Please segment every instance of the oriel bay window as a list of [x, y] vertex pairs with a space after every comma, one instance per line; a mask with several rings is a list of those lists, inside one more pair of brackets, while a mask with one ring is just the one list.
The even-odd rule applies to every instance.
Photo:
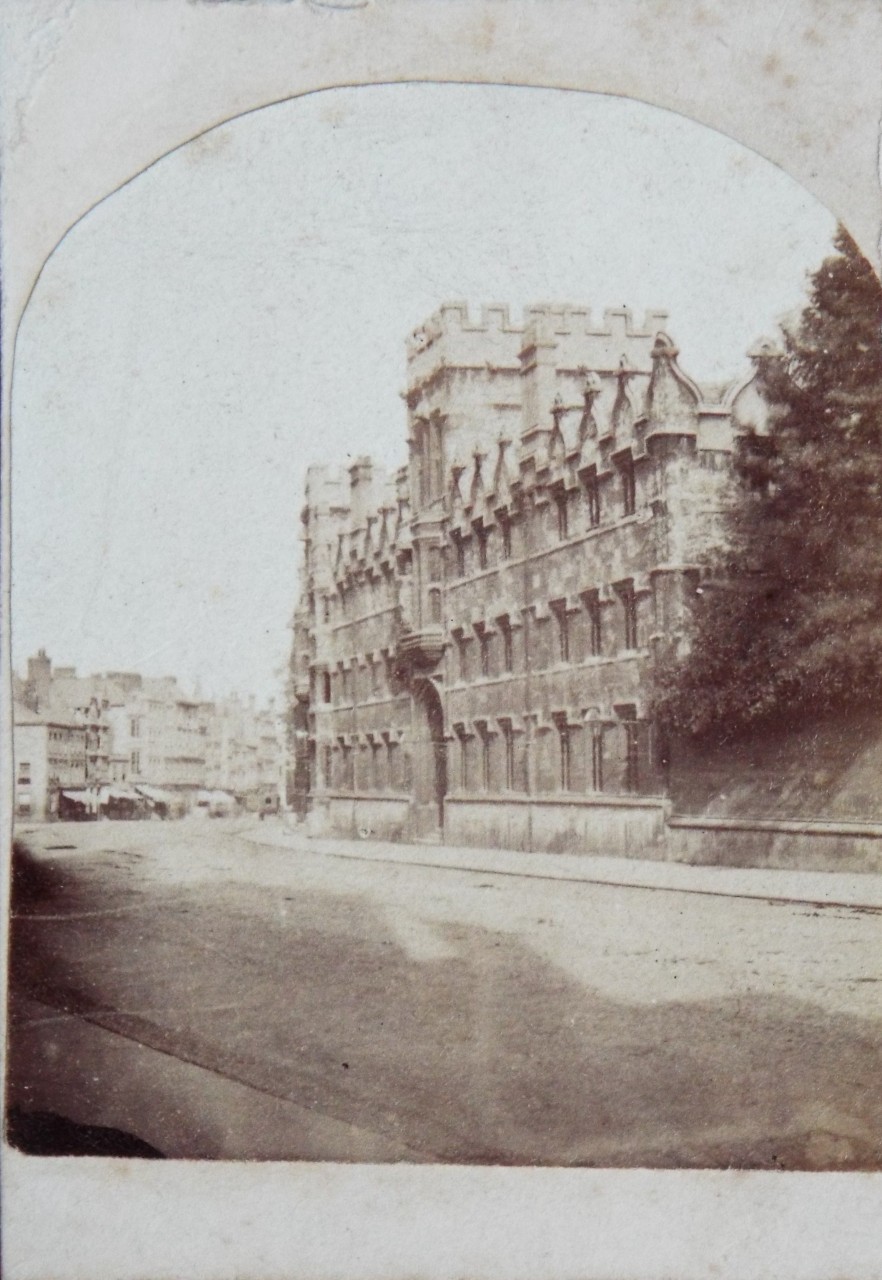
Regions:
[[419, 487], [421, 502], [429, 502], [441, 495], [443, 484], [443, 456], [442, 423], [436, 418], [418, 424], [415, 441], [419, 462]]
[[442, 570], [442, 556], [441, 547], [437, 545], [430, 545], [427, 549], [427, 573], [428, 581], [432, 583], [441, 581], [443, 575]]

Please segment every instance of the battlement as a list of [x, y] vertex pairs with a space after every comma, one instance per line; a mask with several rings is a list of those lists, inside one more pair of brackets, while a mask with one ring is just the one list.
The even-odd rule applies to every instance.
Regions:
[[582, 367], [598, 371], [617, 370], [623, 359], [629, 367], [650, 371], [652, 344], [658, 332], [666, 327], [669, 313], [659, 309], [648, 310], [639, 326], [628, 307], [607, 308], [596, 320], [589, 306], [564, 302], [535, 303], [525, 308], [521, 323], [514, 320], [507, 305], [495, 303], [482, 306], [476, 318], [463, 300], [445, 303], [407, 338], [408, 398], [449, 370], [474, 371], [491, 375], [515, 374], [525, 366], [525, 355], [540, 349], [555, 352], [554, 363], [561, 369]]
[[524, 308], [523, 323], [513, 321], [508, 304], [492, 303], [481, 305], [477, 319], [473, 316], [467, 301], [457, 300], [444, 303], [407, 337], [406, 343], [408, 360], [416, 359], [446, 335], [529, 335], [531, 331], [543, 328], [557, 335], [573, 334], [610, 337], [653, 336], [668, 323], [668, 312], [653, 308], [645, 313], [642, 326], [636, 328], [632, 312], [626, 307], [605, 308], [600, 323], [592, 323], [592, 308], [579, 304], [552, 302], [536, 303]]

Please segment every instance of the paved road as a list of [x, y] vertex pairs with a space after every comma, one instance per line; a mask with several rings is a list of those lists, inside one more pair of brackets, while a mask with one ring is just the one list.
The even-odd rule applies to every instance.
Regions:
[[53, 825], [26, 836], [39, 872], [15, 910], [9, 1100], [27, 1110], [53, 1111], [77, 1122], [120, 1127], [171, 1156], [280, 1159], [408, 1160], [670, 1167], [882, 1168], [882, 915], [876, 910], [530, 878], [439, 866], [334, 857], [332, 848], [264, 846], [220, 823]]

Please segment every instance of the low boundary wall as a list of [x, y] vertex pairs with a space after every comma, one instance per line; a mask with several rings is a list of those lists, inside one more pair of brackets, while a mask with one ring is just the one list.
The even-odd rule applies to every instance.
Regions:
[[666, 857], [664, 836], [667, 802], [662, 799], [634, 797], [587, 797], [579, 796], [541, 797], [486, 796], [478, 798], [454, 795], [446, 798], [444, 840], [451, 845], [475, 845], [526, 851], [593, 853], [617, 856]]
[[669, 859], [697, 864], [811, 870], [828, 870], [882, 872], [882, 823], [843, 821], [697, 817], [674, 814], [668, 819], [666, 837]]
[[[882, 872], [882, 823], [870, 822], [698, 816], [672, 813], [671, 802], [661, 797], [485, 795], [478, 797], [452, 793], [445, 801], [444, 844], [455, 847], [486, 847], [519, 851], [593, 854], [735, 867]], [[307, 821], [310, 833], [400, 842], [417, 839], [409, 794], [328, 793], [314, 796]]]

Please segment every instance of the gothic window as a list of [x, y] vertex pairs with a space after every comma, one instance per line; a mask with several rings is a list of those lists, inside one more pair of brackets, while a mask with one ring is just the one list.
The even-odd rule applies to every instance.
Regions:
[[603, 788], [603, 732], [600, 726], [596, 725], [591, 728], [591, 790], [595, 792], [602, 792]]
[[585, 498], [587, 510], [589, 527], [594, 528], [600, 524], [601, 516], [600, 487], [596, 467], [591, 467], [585, 474], [584, 478]]
[[623, 515], [628, 516], [634, 514], [636, 507], [636, 488], [634, 462], [629, 451], [624, 454], [620, 455], [616, 462], [620, 475], [622, 490]]
[[456, 645], [458, 658], [458, 672], [459, 680], [464, 682], [468, 680], [470, 675], [469, 668], [469, 639], [462, 631], [455, 633], [454, 637]]
[[571, 730], [564, 717], [560, 716], [556, 720], [556, 725], [558, 736], [559, 758], [558, 781], [560, 790], [568, 792], [571, 788], [571, 775], [572, 753]]
[[583, 597], [588, 618], [588, 651], [591, 656], [599, 656], [603, 653], [602, 619], [601, 606], [598, 591], [589, 591]]
[[455, 554], [456, 577], [465, 577], [466, 567], [465, 540], [459, 532], [455, 532], [452, 536]]
[[324, 671], [321, 676], [322, 682], [322, 700], [326, 705], [332, 702], [331, 676], [330, 672]]
[[515, 764], [514, 747], [514, 733], [511, 721], [503, 719], [499, 722], [502, 733], [504, 752], [504, 785], [506, 791], [514, 790]]
[[399, 759], [400, 757], [400, 748], [397, 742], [390, 740], [387, 744], [387, 771], [388, 783], [391, 789], [399, 791], [401, 784]]
[[490, 534], [490, 530], [486, 528], [480, 523], [475, 523], [474, 528], [476, 538], [479, 569], [486, 569], [488, 566], [488, 547]]
[[476, 725], [480, 742], [480, 782], [482, 791], [487, 792], [491, 790], [492, 780], [492, 764], [491, 760], [492, 736], [485, 721]]
[[466, 792], [469, 788], [469, 755], [468, 744], [469, 740], [464, 726], [460, 724], [454, 727], [458, 742], [459, 768], [459, 789]]
[[633, 581], [628, 580], [616, 585], [615, 589], [621, 601], [623, 614], [623, 642], [625, 650], [633, 650], [637, 648], [637, 613], [636, 600]]
[[639, 723], [636, 718], [636, 708], [632, 706], [625, 706], [616, 709], [622, 723], [622, 727], [625, 737], [625, 762], [624, 785], [627, 792], [633, 793], [639, 791]]
[[569, 618], [565, 600], [559, 600], [552, 603], [550, 607], [556, 619], [558, 648], [558, 661], [565, 663], [570, 661], [570, 639]]
[[442, 430], [441, 423], [436, 420], [429, 423], [428, 434], [429, 438], [428, 455], [429, 496], [434, 499], [441, 494], [443, 486], [443, 459]]
[[427, 547], [427, 577], [428, 581], [433, 583], [441, 580], [442, 574], [441, 547], [434, 545]]
[[501, 555], [504, 560], [510, 559], [512, 555], [512, 529], [511, 520], [506, 516], [499, 516], [499, 523], [501, 538]]
[[566, 491], [562, 488], [555, 491], [553, 496], [556, 511], [557, 533], [559, 539], [564, 541], [569, 535], [569, 522], [568, 499]]
[[371, 740], [369, 744], [371, 765], [370, 772], [370, 784], [372, 790], [381, 790], [383, 786], [381, 772], [381, 743], [375, 740]]
[[353, 749], [351, 744], [341, 744], [342, 768], [342, 789], [348, 791], [354, 790], [354, 772]]
[[513, 637], [510, 619], [507, 615], [503, 615], [497, 620], [502, 640], [502, 668], [504, 672], [509, 673], [513, 671]]
[[479, 647], [481, 676], [488, 677], [492, 675], [491, 662], [491, 633], [486, 627], [478, 627], [476, 631]]
[[434, 587], [428, 591], [428, 603], [429, 621], [433, 624], [440, 624], [442, 620], [442, 602], [441, 589]]

